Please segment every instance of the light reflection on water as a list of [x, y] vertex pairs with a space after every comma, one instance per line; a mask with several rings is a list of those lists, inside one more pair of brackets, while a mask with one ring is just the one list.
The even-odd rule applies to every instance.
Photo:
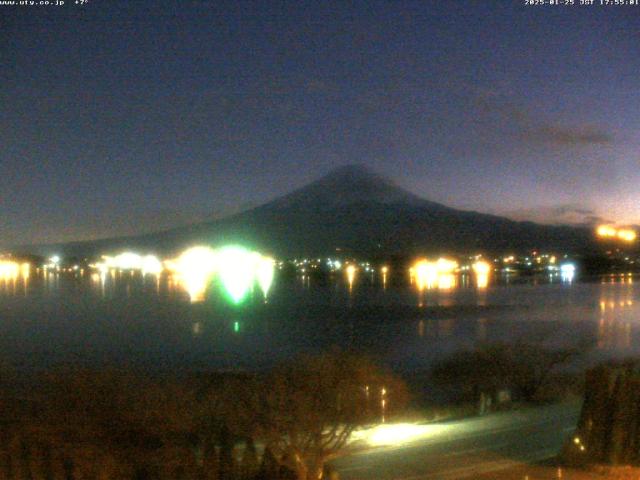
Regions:
[[358, 276], [350, 282], [343, 275], [323, 281], [309, 275], [289, 281], [276, 278], [267, 304], [260, 289], [254, 289], [245, 306], [231, 307], [224, 299], [213, 294], [201, 304], [191, 304], [188, 295], [174, 276], [166, 273], [157, 275], [115, 270], [107, 273], [76, 273], [32, 272], [30, 276], [0, 280], [0, 359], [35, 368], [61, 362], [107, 363], [111, 362], [138, 363], [159, 368], [219, 366], [224, 368], [262, 366], [302, 351], [318, 351], [334, 346], [363, 349], [403, 368], [423, 367], [456, 349], [486, 342], [520, 339], [541, 340], [563, 346], [583, 337], [592, 339], [596, 354], [625, 356], [640, 353], [640, 288], [631, 276], [606, 276], [586, 283], [550, 283], [544, 278], [517, 278], [480, 288], [463, 275], [455, 281], [458, 287], [417, 290], [415, 285], [397, 286], [382, 276]]
[[623, 353], [630, 352], [633, 346], [632, 339], [632, 328], [637, 326], [638, 320], [638, 308], [636, 304], [636, 294], [633, 283], [633, 277], [619, 279], [620, 283], [611, 283], [611, 276], [608, 283], [600, 282], [599, 314], [597, 336], [597, 348], [604, 350], [612, 350]]

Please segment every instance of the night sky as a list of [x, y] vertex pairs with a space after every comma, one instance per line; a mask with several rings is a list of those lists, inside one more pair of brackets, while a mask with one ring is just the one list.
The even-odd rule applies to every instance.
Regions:
[[595, 222], [640, 223], [640, 7], [601, 6], [575, 7], [524, 6], [524, 0], [495, 2], [433, 1], [304, 2], [90, 0], [85, 7], [0, 7], [0, 245], [87, 239], [145, 232], [222, 216], [266, 201], [297, 188], [339, 166], [354, 163], [367, 165], [418, 195], [452, 206], [548, 222]]

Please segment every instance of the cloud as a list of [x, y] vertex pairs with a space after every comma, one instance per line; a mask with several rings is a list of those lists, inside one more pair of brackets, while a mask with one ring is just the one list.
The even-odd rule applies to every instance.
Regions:
[[559, 146], [576, 146], [605, 145], [613, 142], [613, 136], [609, 133], [595, 126], [584, 125], [578, 126], [567, 126], [551, 124], [547, 125], [538, 125], [524, 132], [524, 137], [536, 142], [552, 144]]
[[591, 226], [604, 223], [616, 223], [597, 214], [594, 210], [573, 204], [565, 204], [553, 206], [542, 206], [531, 208], [518, 209], [504, 212], [501, 214], [514, 220], [525, 221], [530, 221], [538, 223], [558, 225], [570, 225]]
[[503, 120], [506, 124], [519, 130], [519, 135], [521, 139], [529, 143], [550, 145], [557, 147], [572, 147], [606, 145], [614, 141], [613, 135], [605, 129], [592, 123], [568, 124], [546, 118], [518, 105], [507, 96], [503, 95], [496, 91], [481, 89], [476, 89], [476, 104], [484, 113], [496, 115]]

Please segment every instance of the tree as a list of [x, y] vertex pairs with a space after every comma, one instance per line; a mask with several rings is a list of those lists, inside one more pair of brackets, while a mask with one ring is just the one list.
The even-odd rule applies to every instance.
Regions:
[[558, 368], [566, 364], [578, 355], [579, 349], [552, 349], [537, 343], [528, 343], [519, 341], [513, 344], [499, 343], [483, 345], [475, 350], [458, 352], [434, 367], [432, 371], [432, 377], [436, 383], [441, 385], [461, 387], [475, 399], [482, 393], [494, 394], [501, 388], [511, 389], [515, 396], [525, 401], [534, 401], [538, 399], [542, 389], [549, 381]]
[[280, 465], [268, 446], [264, 451], [262, 458], [261, 464], [257, 474], [255, 480], [279, 480], [279, 473]]
[[385, 415], [404, 406], [406, 399], [406, 388], [402, 382], [376, 367], [368, 358], [357, 355], [337, 352], [315, 356], [305, 356], [277, 367], [264, 382], [257, 408], [256, 429], [277, 460], [295, 474], [298, 480], [316, 480], [321, 478], [325, 463], [344, 449], [354, 429], [368, 422], [379, 421]]
[[236, 468], [234, 456], [234, 442], [231, 433], [227, 427], [223, 426], [220, 437], [220, 448], [218, 470], [219, 478], [232, 480], [235, 476], [235, 472]]
[[195, 383], [197, 406], [193, 411], [195, 422], [194, 432], [203, 456], [203, 468], [207, 476], [218, 478], [229, 478], [242, 475], [234, 456], [234, 449], [238, 443], [245, 442], [253, 448], [253, 443], [248, 441], [254, 433], [254, 426], [257, 396], [259, 391], [255, 376], [247, 374], [215, 373], [199, 375]]
[[601, 463], [617, 465], [640, 465], [640, 363], [635, 362], [601, 365], [591, 369], [586, 373], [585, 396], [576, 432], [564, 449], [564, 457], [572, 463]]
[[245, 442], [244, 448], [240, 463], [240, 478], [245, 479], [254, 478], [258, 470], [258, 456], [255, 444], [252, 438], [248, 438]]
[[158, 477], [165, 470], [185, 470], [187, 478], [193, 478], [196, 470], [196, 456], [191, 440], [191, 432], [196, 428], [193, 416], [195, 400], [190, 390], [179, 382], [169, 379], [155, 381], [124, 372], [109, 370], [98, 372], [72, 370], [48, 375], [41, 380], [39, 388], [30, 395], [35, 404], [31, 413], [22, 415], [19, 426], [22, 435], [28, 435], [30, 445], [42, 442], [63, 455], [62, 466], [66, 476], [94, 478], [135, 478]]

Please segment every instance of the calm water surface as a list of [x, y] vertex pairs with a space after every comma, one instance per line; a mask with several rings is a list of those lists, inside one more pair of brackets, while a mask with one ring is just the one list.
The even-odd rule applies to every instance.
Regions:
[[357, 281], [351, 291], [341, 279], [325, 282], [277, 279], [266, 304], [258, 288], [241, 306], [232, 307], [213, 292], [205, 302], [193, 304], [171, 278], [122, 273], [101, 279], [87, 275], [32, 274], [28, 280], [0, 280], [0, 359], [20, 368], [38, 369], [60, 364], [101, 365], [133, 365], [148, 368], [261, 368], [301, 352], [317, 352], [336, 346], [373, 353], [398, 370], [421, 368], [459, 348], [470, 347], [479, 342], [527, 340], [538, 340], [557, 345], [569, 345], [586, 339], [594, 342], [592, 356], [624, 356], [639, 353], [640, 293], [637, 279], [626, 276], [611, 276], [570, 283], [529, 278], [491, 285], [482, 291], [462, 283], [452, 290], [417, 292], [410, 286], [383, 286], [370, 279]]

